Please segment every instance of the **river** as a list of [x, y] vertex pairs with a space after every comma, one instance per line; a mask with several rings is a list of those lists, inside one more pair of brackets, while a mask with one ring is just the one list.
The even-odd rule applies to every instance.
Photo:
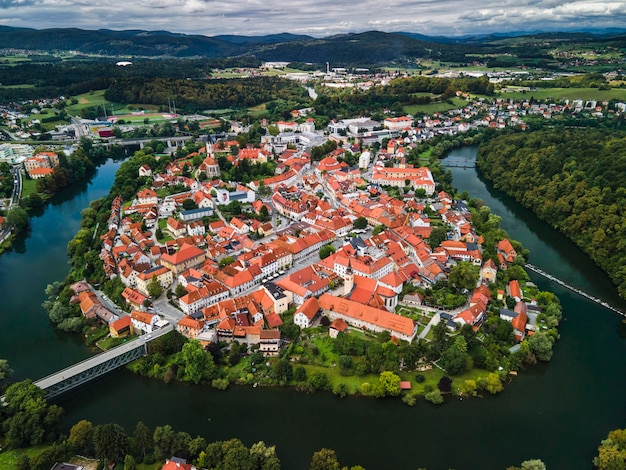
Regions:
[[[260, 440], [276, 447], [285, 469], [306, 469], [314, 451], [326, 446], [335, 449], [342, 465], [360, 464], [369, 469], [502, 469], [532, 458], [540, 458], [552, 469], [589, 469], [599, 441], [612, 429], [626, 426], [626, 403], [622, 397], [626, 386], [626, 341], [619, 316], [546, 280], [532, 275], [533, 281], [542, 288], [556, 292], [564, 306], [564, 318], [552, 362], [526, 370], [498, 396], [462, 401], [455, 397], [439, 408], [420, 400], [412, 409], [396, 399], [378, 400], [359, 398], [340, 399], [325, 393], [307, 395], [289, 390], [234, 387], [223, 393], [207, 387], [159, 382], [137, 377], [125, 371], [115, 372], [63, 398], [67, 426], [83, 418], [97, 423], [117, 421], [131, 431], [139, 419], [152, 427], [165, 424], [211, 440], [239, 437], [248, 445]], [[53, 332], [40, 307], [45, 285], [67, 273], [65, 246], [78, 227], [80, 210], [92, 199], [105, 194], [117, 164], [110, 162], [100, 168], [92, 183], [47, 207], [41, 216], [33, 220], [33, 232], [19, 251], [0, 256], [0, 298], [5, 299], [0, 317], [0, 356], [9, 359], [17, 378], [40, 377], [91, 353], [74, 338]], [[532, 251], [530, 262], [573, 285], [624, 309], [608, 278], [570, 242], [515, 203], [480, 180], [474, 169], [454, 168], [454, 186], [484, 200], [502, 219], [502, 227]], [[476, 148], [456, 149], [449, 158], [475, 158]]]

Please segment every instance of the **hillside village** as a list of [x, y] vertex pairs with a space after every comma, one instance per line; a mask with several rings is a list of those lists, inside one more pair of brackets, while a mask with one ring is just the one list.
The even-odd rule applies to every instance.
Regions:
[[[138, 167], [137, 175], [146, 185], [129, 201], [117, 196], [111, 205], [107, 231], [101, 237], [100, 257], [106, 277], [123, 282], [124, 311], [118, 309], [83, 282], [72, 286], [83, 314], [109, 324], [112, 337], [149, 333], [169, 322], [184, 336], [200, 341], [203, 346], [236, 342], [267, 357], [276, 356], [290, 343], [285, 322], [303, 329], [325, 326], [332, 338], [350, 331], [388, 334], [392, 340], [411, 343], [426, 338], [433, 326], [444, 322], [451, 333], [467, 325], [477, 333], [490, 311], [511, 324], [518, 343], [537, 329], [537, 315], [542, 311], [535, 300], [522, 293], [527, 288], [514, 278], [502, 289], [496, 289], [497, 273], [516, 263], [518, 254], [506, 237], [488, 249], [496, 258], [484, 258], [485, 240], [472, 224], [472, 213], [466, 201], [457, 200], [438, 188], [428, 167], [416, 168], [406, 162], [406, 139], [392, 139], [378, 152], [345, 142], [315, 162], [305, 148], [287, 148], [276, 155], [265, 148], [237, 148], [235, 140], [206, 144], [187, 157], [169, 162], [164, 172], [156, 172], [146, 164]], [[456, 307], [446, 309], [427, 293], [438, 283], [447, 283], [450, 272], [460, 263], [476, 268], [475, 284]], [[234, 166], [245, 160], [254, 165], [273, 160], [277, 174], [244, 184], [222, 180], [218, 161], [225, 158]], [[350, 168], [343, 157], [352, 149], [359, 163]], [[432, 232], [443, 228], [444, 238], [433, 244]], [[408, 124], [409, 118], [390, 121]], [[234, 206], [241, 213], [231, 216]]]

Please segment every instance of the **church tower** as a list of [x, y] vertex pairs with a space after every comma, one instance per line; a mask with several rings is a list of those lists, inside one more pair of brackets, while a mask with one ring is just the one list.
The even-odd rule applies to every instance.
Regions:
[[354, 284], [354, 276], [353, 271], [351, 265], [351, 261], [349, 260], [344, 279], [344, 294], [345, 296], [349, 295], [353, 288]]

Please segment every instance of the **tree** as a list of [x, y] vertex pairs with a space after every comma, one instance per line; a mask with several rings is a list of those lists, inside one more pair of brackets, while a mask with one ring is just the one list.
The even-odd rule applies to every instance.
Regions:
[[401, 391], [399, 383], [400, 383], [400, 377], [394, 373], [389, 371], [382, 371], [379, 376], [379, 382], [381, 385], [386, 396], [398, 396]]
[[368, 226], [368, 222], [366, 218], [362, 216], [360, 216], [354, 221], [353, 226], [356, 229], [364, 229]]
[[380, 224], [373, 228], [372, 235], [376, 235], [386, 230], [387, 227], [385, 225], [381, 224]]
[[250, 454], [254, 464], [254, 468], [262, 470], [280, 470], [280, 462], [276, 453], [275, 446], [268, 447], [263, 441], [259, 441], [251, 446], [250, 450]]
[[443, 397], [439, 389], [435, 389], [431, 391], [426, 393], [424, 397], [427, 400], [434, 404], [442, 404], [444, 401]]
[[27, 212], [23, 209], [18, 207], [15, 207], [8, 211], [6, 218], [6, 223], [9, 227], [13, 228], [17, 231], [20, 231], [24, 229], [28, 226], [28, 216]]
[[331, 254], [336, 252], [336, 248], [331, 244], [327, 244], [327, 245], [322, 246], [319, 251], [319, 255], [320, 259], [324, 259], [331, 255]]
[[305, 381], [307, 378], [307, 374], [306, 369], [302, 366], [298, 366], [294, 369], [294, 373], [293, 377], [295, 381], [301, 382]]
[[136, 426], [135, 430], [133, 434], [133, 441], [136, 452], [140, 454], [145, 458], [147, 450], [151, 448], [153, 444], [153, 439], [152, 434], [149, 428], [141, 421], [139, 421]]
[[133, 456], [127, 454], [124, 459], [124, 470], [137, 470], [137, 465], [135, 460]]
[[311, 374], [308, 381], [312, 388], [316, 390], [328, 390], [330, 387], [330, 381], [327, 374], [321, 371], [317, 371]]
[[447, 376], [442, 376], [437, 385], [438, 389], [443, 393], [449, 393], [451, 390], [452, 380]]
[[468, 262], [461, 262], [454, 266], [453, 266], [448, 277], [449, 283], [456, 288], [470, 290], [475, 288], [478, 283], [480, 268]]
[[598, 448], [598, 454], [593, 460], [593, 464], [600, 470], [626, 470], [626, 429], [617, 429], [612, 431], [608, 434], [607, 439], [603, 440]]
[[13, 371], [9, 366], [9, 362], [5, 359], [0, 359], [0, 386], [1, 386], [3, 382], [10, 378], [13, 373]]
[[498, 393], [503, 390], [503, 387], [499, 375], [496, 373], [490, 373], [485, 377], [480, 377], [477, 381], [478, 387], [489, 392], [489, 393], [494, 394]]
[[187, 291], [185, 287], [181, 284], [177, 284], [175, 291], [176, 296], [179, 298], [187, 294]]
[[111, 465], [122, 461], [129, 450], [128, 439], [124, 430], [120, 425], [113, 423], [108, 423], [103, 425], [99, 425], [94, 428], [93, 435], [93, 439], [95, 448], [96, 456], [101, 459], [106, 459]]
[[429, 239], [429, 245], [433, 248], [439, 247], [441, 243], [447, 239], [447, 231], [448, 233], [447, 227], [439, 226], [434, 228], [431, 232]]
[[91, 455], [91, 451], [93, 444], [93, 426], [91, 422], [86, 420], [81, 420], [74, 425], [70, 430], [69, 441], [76, 453], [83, 455]]
[[293, 368], [290, 362], [286, 359], [283, 358], [276, 361], [272, 366], [272, 377], [282, 383], [287, 383], [292, 379], [293, 375]]
[[542, 332], [538, 332], [533, 335], [527, 340], [531, 351], [539, 361], [548, 361], [551, 359], [553, 352], [553, 341], [552, 337]]
[[147, 289], [148, 293], [152, 299], [156, 299], [162, 295], [163, 291], [163, 289], [156, 276], [154, 276], [149, 282], [147, 286]]
[[466, 370], [468, 354], [467, 353], [467, 345], [464, 336], [457, 336], [453, 344], [444, 351], [440, 359], [439, 365], [450, 374], [455, 375], [460, 374]]
[[48, 406], [44, 398], [45, 392], [28, 380], [10, 385], [7, 389], [5, 395], [5, 417], [3, 427], [7, 443], [11, 448], [17, 448], [29, 445], [38, 445], [47, 440], [54, 440], [59, 430], [59, 425], [62, 415], [62, 409], [56, 405]]
[[203, 380], [213, 378], [216, 366], [215, 366], [212, 355], [206, 351], [203, 348], [199, 341], [192, 340], [183, 345], [181, 353], [185, 370], [185, 379], [193, 382], [197, 384]]
[[327, 448], [322, 448], [322, 449], [314, 453], [311, 461], [310, 470], [340, 470], [340, 465], [337, 459], [335, 451]]
[[543, 461], [542, 461], [538, 459], [532, 459], [530, 460], [524, 461], [521, 465], [522, 470], [546, 470], [546, 466]]
[[196, 202], [192, 199], [185, 199], [182, 204], [182, 208], [187, 211], [188, 210], [197, 209], [198, 207]]

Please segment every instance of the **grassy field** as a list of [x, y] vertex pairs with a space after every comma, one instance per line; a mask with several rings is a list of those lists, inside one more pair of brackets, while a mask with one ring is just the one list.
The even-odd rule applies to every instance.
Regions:
[[74, 115], [79, 114], [82, 109], [95, 106], [99, 106], [106, 105], [110, 108], [110, 104], [104, 97], [105, 90], [98, 90], [76, 96], [72, 98], [78, 101], [78, 103], [67, 106], [68, 113]]
[[521, 92], [499, 93], [499, 96], [503, 98], [522, 99], [532, 97], [536, 99], [546, 99], [551, 98], [557, 100], [564, 99], [575, 100], [573, 99], [592, 100], [609, 100], [613, 99], [622, 100], [626, 100], [626, 89], [620, 89], [600, 90], [596, 88], [548, 88], [546, 89], [538, 89], [526, 92]]
[[36, 180], [32, 180], [28, 179], [24, 176], [22, 176], [22, 192], [21, 197], [24, 198], [31, 196], [29, 195], [37, 192], [36, 187]]
[[444, 112], [449, 110], [458, 108], [464, 106], [467, 102], [463, 99], [455, 97], [449, 100], [450, 102], [446, 101], [442, 102], [431, 103], [423, 105], [414, 105], [404, 106], [404, 111], [408, 114], [414, 115], [422, 113], [427, 114], [431, 114], [437, 112]]
[[43, 445], [24, 449], [16, 449], [6, 450], [0, 453], [0, 468], [5, 469], [12, 469], [16, 468], [18, 458], [22, 455], [27, 455], [32, 458], [38, 455], [42, 452], [50, 447], [49, 445]]

